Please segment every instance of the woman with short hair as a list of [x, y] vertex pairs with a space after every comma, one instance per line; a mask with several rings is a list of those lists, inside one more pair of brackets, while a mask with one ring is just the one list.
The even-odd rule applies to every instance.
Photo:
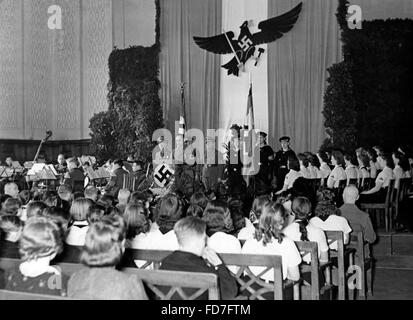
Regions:
[[63, 248], [62, 233], [58, 225], [53, 221], [44, 217], [33, 217], [28, 219], [20, 237], [19, 250], [22, 262], [19, 266], [14, 269], [7, 271], [5, 278], [6, 283], [5, 289], [11, 291], [15, 291], [49, 295], [66, 295], [66, 291], [67, 277], [56, 268], [50, 266], [50, 262], [59, 254], [61, 253]]
[[344, 160], [344, 156], [342, 152], [337, 150], [332, 152], [331, 161], [334, 167], [327, 181], [327, 187], [331, 189], [334, 188], [338, 188], [341, 180], [347, 180], [347, 177], [344, 168], [345, 163]]
[[68, 296], [76, 299], [105, 300], [147, 300], [147, 298], [143, 284], [135, 275], [129, 275], [116, 270], [116, 266], [121, 260], [124, 250], [126, 231], [125, 223], [122, 217], [118, 216], [105, 216], [101, 220], [91, 224], [87, 233], [84, 249], [81, 256], [81, 261], [87, 268], [73, 274], [68, 283]]
[[83, 246], [85, 241], [86, 234], [88, 230], [89, 226], [87, 219], [88, 213], [90, 208], [93, 204], [92, 200], [83, 198], [80, 198], [73, 201], [70, 210], [71, 219], [71, 223], [69, 227], [65, 242], [69, 245], [74, 246]]

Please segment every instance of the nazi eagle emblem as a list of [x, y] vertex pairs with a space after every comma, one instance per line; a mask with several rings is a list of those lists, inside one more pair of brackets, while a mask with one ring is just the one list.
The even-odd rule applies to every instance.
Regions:
[[258, 26], [259, 32], [252, 34], [249, 29], [249, 24], [246, 20], [240, 27], [241, 30], [238, 38], [236, 41], [234, 32], [225, 32], [222, 34], [210, 37], [194, 37], [194, 41], [200, 48], [216, 54], [234, 54], [235, 56], [230, 62], [222, 66], [224, 68], [228, 70], [228, 75], [239, 76], [239, 70], [243, 67], [252, 56], [256, 61], [255, 66], [257, 65], [260, 57], [265, 51], [262, 47], [258, 49], [258, 55], [256, 58], [256, 47], [262, 44], [273, 42], [281, 38], [294, 27], [299, 17], [302, 7], [302, 2], [290, 11], [282, 15], [260, 22]]

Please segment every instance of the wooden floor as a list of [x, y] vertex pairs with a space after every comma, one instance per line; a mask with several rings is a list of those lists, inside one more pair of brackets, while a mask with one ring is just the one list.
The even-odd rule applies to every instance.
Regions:
[[413, 300], [413, 234], [405, 233], [385, 233], [379, 232], [379, 242], [373, 248], [376, 264], [374, 286], [374, 296], [367, 299], [369, 300]]

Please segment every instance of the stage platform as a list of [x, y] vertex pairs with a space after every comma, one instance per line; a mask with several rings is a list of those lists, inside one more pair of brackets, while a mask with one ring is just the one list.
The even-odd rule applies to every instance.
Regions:
[[373, 247], [373, 254], [376, 260], [376, 268], [400, 269], [403, 270], [413, 270], [413, 233], [400, 233], [392, 232], [388, 233], [384, 232], [378, 232], [378, 241]]

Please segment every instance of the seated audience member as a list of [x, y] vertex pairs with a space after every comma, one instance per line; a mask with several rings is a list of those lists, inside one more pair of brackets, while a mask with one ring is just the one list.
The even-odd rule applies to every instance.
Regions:
[[378, 156], [375, 150], [371, 148], [368, 148], [366, 151], [369, 158], [369, 164], [370, 176], [372, 179], [376, 179], [377, 177], [378, 171], [380, 168], [378, 164], [377, 159]]
[[186, 216], [191, 216], [195, 217], [202, 218], [204, 210], [203, 208], [198, 205], [194, 204], [190, 204], [187, 210]]
[[0, 198], [1, 205], [0, 210], [0, 216], [2, 211], [3, 213], [4, 207], [4, 205], [7, 200], [7, 199], [12, 198], [10, 195], [1, 195]]
[[127, 189], [121, 189], [118, 194], [118, 203], [116, 206], [122, 213], [124, 212], [127, 205], [129, 201], [131, 196], [131, 192]]
[[392, 159], [394, 163], [394, 169], [393, 171], [396, 182], [395, 187], [396, 189], [399, 188], [400, 183], [400, 179], [407, 178], [411, 177], [410, 176], [410, 166], [408, 162], [408, 161], [403, 154], [397, 151], [392, 153]]
[[207, 225], [207, 230], [206, 232], [209, 238], [207, 243], [208, 247], [219, 253], [231, 253], [236, 254], [241, 252], [241, 246], [239, 240], [231, 234], [234, 230], [234, 226], [230, 210], [225, 204], [218, 201], [214, 201], [209, 203], [203, 214], [203, 219]]
[[208, 197], [202, 192], [195, 192], [191, 197], [189, 203], [191, 205], [196, 205], [200, 207], [201, 207], [204, 211], [207, 206], [209, 201]]
[[26, 224], [23, 229], [20, 240], [19, 249], [20, 255], [23, 263], [19, 266], [6, 272], [5, 279], [5, 289], [11, 291], [27, 292], [31, 293], [53, 295], [66, 295], [67, 277], [56, 268], [50, 266], [50, 262], [62, 251], [63, 245], [60, 229], [56, 223], [44, 217], [34, 217], [27, 220]]
[[59, 201], [59, 197], [57, 193], [52, 191], [48, 191], [43, 195], [42, 200], [42, 202], [46, 204], [49, 207], [54, 207], [58, 205]]
[[[326, 189], [318, 192], [318, 202], [315, 208], [315, 216], [310, 220], [310, 224], [321, 229], [325, 231], [342, 231], [344, 244], [349, 244], [349, 235], [352, 230], [347, 220], [342, 216], [340, 211], [332, 200], [334, 198], [334, 194], [330, 190]], [[330, 245], [330, 249], [337, 250], [337, 245], [334, 241], [334, 243]]]
[[85, 242], [86, 233], [87, 233], [89, 226], [87, 219], [87, 215], [90, 208], [93, 204], [91, 200], [82, 198], [84, 199], [78, 199], [74, 201], [70, 209], [70, 213], [72, 221], [71, 225], [69, 228], [68, 233], [65, 240], [66, 244], [73, 246], [83, 246]]
[[78, 160], [75, 158], [71, 158], [67, 160], [67, 166], [68, 172], [65, 173], [64, 178], [63, 184], [69, 187], [74, 192], [84, 192], [84, 182], [85, 178], [84, 174], [80, 168], [79, 167]]
[[8, 183], [7, 183], [4, 188], [4, 194], [9, 196], [13, 198], [18, 198], [19, 194], [19, 190], [17, 184], [12, 182]]
[[88, 199], [92, 200], [93, 202], [97, 202], [98, 200], [99, 195], [99, 191], [96, 187], [92, 186], [89, 186], [85, 189], [84, 194], [85, 198]]
[[26, 212], [27, 212], [27, 219], [34, 217], [37, 217], [42, 215], [43, 209], [44, 211], [47, 207], [43, 202], [39, 201], [33, 201], [28, 204]]
[[360, 174], [359, 179], [363, 179], [370, 178], [369, 167], [370, 166], [369, 162], [369, 158], [365, 150], [363, 149], [361, 149], [357, 155], [357, 157], [359, 169]]
[[58, 195], [61, 201], [60, 202], [58, 206], [68, 211], [70, 210], [71, 204], [73, 200], [73, 196], [72, 189], [69, 187], [65, 185], [61, 185], [58, 189]]
[[291, 188], [292, 188], [294, 183], [297, 178], [302, 177], [302, 174], [300, 170], [300, 166], [298, 158], [291, 154], [288, 158], [287, 166], [289, 170], [289, 172], [286, 176], [284, 182], [284, 186], [281, 190], [276, 193], [276, 195], [279, 195]]
[[341, 180], [347, 180], [347, 177], [344, 168], [343, 168], [345, 164], [344, 161], [344, 157], [341, 151], [333, 151], [331, 158], [331, 161], [334, 167], [327, 181], [327, 187], [331, 189], [334, 188], [338, 188]]
[[125, 176], [129, 173], [123, 169], [123, 161], [119, 160], [115, 160], [112, 165], [111, 177], [109, 182], [105, 189], [106, 193], [107, 192], [116, 198], [118, 195], [119, 190], [122, 189]]
[[70, 222], [71, 222], [71, 216], [70, 212], [64, 210], [64, 209], [57, 207], [50, 207], [52, 208], [47, 208], [43, 210], [41, 215], [54, 221], [62, 229], [63, 235], [63, 239], [64, 239], [68, 230]]
[[376, 235], [373, 228], [370, 218], [369, 214], [362, 211], [355, 205], [356, 202], [359, 198], [359, 194], [358, 189], [353, 185], [349, 185], [351, 186], [346, 187], [343, 194], [344, 205], [340, 209], [342, 216], [347, 219], [351, 227], [354, 231], [358, 230], [363, 232], [364, 238], [368, 243], [373, 244], [376, 240]]
[[375, 182], [375, 186], [370, 190], [362, 192], [360, 196], [359, 203], [384, 203], [386, 198], [387, 193], [387, 189], [390, 185], [390, 181], [394, 179], [393, 168], [392, 170], [393, 164], [392, 160], [390, 156], [386, 154], [382, 154], [376, 159], [382, 169], [377, 178]]
[[262, 210], [265, 206], [271, 202], [271, 200], [269, 196], [258, 196], [253, 202], [251, 210], [249, 217], [249, 219], [246, 218], [246, 225], [243, 229], [242, 228], [238, 234], [238, 239], [241, 240], [245, 240], [252, 239], [254, 236], [257, 228], [259, 224], [259, 220], [262, 213]]
[[175, 223], [181, 219], [183, 215], [183, 203], [176, 194], [168, 194], [161, 200], [159, 210], [155, 218], [158, 228], [151, 228], [147, 235], [147, 249], [154, 250], [168, 250], [172, 251], [177, 250], [179, 246], [174, 230]]
[[8, 198], [4, 203], [3, 209], [2, 210], [2, 214], [7, 215], [12, 215], [17, 216], [22, 206], [20, 200], [16, 198]]
[[[293, 240], [286, 238], [282, 232], [284, 225], [285, 208], [281, 205], [271, 203], [264, 207], [254, 239], [247, 240], [242, 248], [242, 253], [246, 254], [265, 255], [278, 255], [282, 257], [282, 271], [284, 280], [288, 279], [296, 282], [300, 277], [299, 266], [302, 261], [300, 254]], [[272, 270], [259, 277], [266, 281], [274, 281], [274, 274]], [[250, 267], [251, 271], [256, 275], [261, 274], [266, 267]]]
[[20, 259], [19, 248], [18, 242], [23, 228], [23, 224], [17, 216], [11, 215], [0, 216], [0, 256], [3, 258], [16, 259]]
[[355, 162], [355, 158], [351, 155], [350, 154], [346, 154], [344, 157], [345, 167], [345, 172], [347, 179], [347, 185], [350, 184], [350, 180], [358, 179], [359, 174], [358, 173], [357, 167]]
[[[324, 231], [308, 223], [311, 215], [311, 202], [307, 198], [303, 197], [296, 197], [292, 203], [292, 210], [296, 218], [294, 222], [285, 228], [284, 228], [283, 232], [286, 236], [294, 241], [307, 241], [316, 242], [318, 246], [318, 256], [321, 263], [328, 261], [328, 251], [329, 249]], [[303, 256], [303, 261], [310, 263], [311, 259], [310, 255]]]
[[313, 154], [309, 153], [308, 154], [307, 158], [309, 162], [309, 165], [310, 179], [321, 179], [323, 178], [322, 173], [320, 169], [321, 164], [317, 156]]
[[324, 180], [328, 178], [331, 173], [331, 169], [329, 165], [328, 164], [330, 160], [328, 154], [324, 151], [320, 151], [317, 155], [318, 158], [320, 162], [320, 164], [321, 178]]
[[297, 155], [297, 157], [299, 160], [301, 176], [306, 179], [310, 179], [311, 178], [311, 174], [309, 168], [309, 161], [305, 154], [301, 153]]
[[73, 274], [68, 283], [68, 296], [72, 298], [94, 300], [147, 300], [147, 298], [143, 284], [136, 276], [127, 274], [116, 270], [115, 268], [121, 260], [124, 249], [125, 231], [125, 223], [121, 217], [111, 216], [109, 217], [104, 217], [99, 221], [91, 224], [87, 234], [85, 244], [81, 258], [82, 263], [87, 266], [87, 268]]
[[105, 217], [106, 208], [99, 204], [93, 204], [89, 209], [88, 213], [87, 214], [87, 220], [89, 224], [89, 225], [93, 223], [101, 220], [104, 215]]
[[145, 243], [147, 235], [150, 229], [150, 223], [145, 214], [145, 209], [142, 205], [136, 204], [131, 205], [127, 205], [123, 217], [126, 224], [126, 248], [140, 249], [144, 249], [148, 246]]
[[[191, 272], [212, 273], [217, 274], [221, 300], [232, 300], [237, 296], [238, 290], [236, 281], [232, 276], [218, 255], [210, 248], [206, 247], [206, 241], [207, 237], [206, 232], [207, 224], [202, 220], [195, 217], [188, 217], [177, 222], [174, 228], [179, 244], [179, 250], [174, 252], [163, 260], [161, 265], [160, 270], [165, 270]], [[197, 289], [185, 289], [186, 294], [193, 294]], [[208, 300], [206, 293], [198, 299], [202, 300]], [[171, 299], [177, 299], [176, 295]]]

